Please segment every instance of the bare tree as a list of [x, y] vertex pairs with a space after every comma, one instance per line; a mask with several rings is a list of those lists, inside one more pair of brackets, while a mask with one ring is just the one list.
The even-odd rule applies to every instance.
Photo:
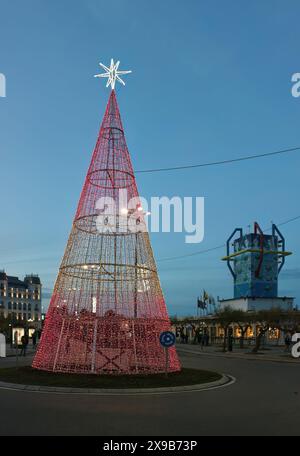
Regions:
[[226, 350], [226, 346], [228, 334], [228, 329], [233, 322], [238, 323], [243, 316], [244, 316], [245, 312], [241, 310], [235, 309], [229, 306], [227, 306], [217, 312], [216, 315], [216, 319], [219, 324], [220, 324], [224, 331], [223, 346], [223, 352], [227, 351]]
[[253, 318], [260, 326], [259, 330], [256, 336], [255, 344], [252, 350], [253, 353], [257, 353], [260, 347], [264, 336], [269, 329], [276, 329], [280, 328], [280, 323], [284, 317], [283, 311], [279, 308], [274, 308], [269, 310], [262, 310], [257, 312], [253, 314]]
[[244, 344], [245, 336], [249, 327], [250, 329], [254, 320], [253, 312], [248, 312], [241, 310], [237, 310], [236, 313], [236, 322], [240, 330], [241, 335], [239, 339], [241, 349], [244, 348]]

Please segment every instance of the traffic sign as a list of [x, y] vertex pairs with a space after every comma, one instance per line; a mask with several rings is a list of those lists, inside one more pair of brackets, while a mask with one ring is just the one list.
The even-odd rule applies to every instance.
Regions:
[[173, 332], [169, 331], [165, 331], [161, 333], [159, 338], [160, 342], [160, 343], [163, 347], [168, 348], [174, 345], [176, 341], [176, 338]]

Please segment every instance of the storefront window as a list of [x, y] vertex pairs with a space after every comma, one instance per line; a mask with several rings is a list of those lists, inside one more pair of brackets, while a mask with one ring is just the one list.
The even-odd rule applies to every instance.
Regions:
[[269, 328], [268, 334], [268, 338], [271, 340], [275, 340], [279, 339], [280, 333], [279, 329], [277, 329]]

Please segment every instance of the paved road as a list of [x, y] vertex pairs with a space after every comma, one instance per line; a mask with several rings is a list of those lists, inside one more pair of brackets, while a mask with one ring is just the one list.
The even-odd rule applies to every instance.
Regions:
[[[63, 395], [0, 390], [1, 417], [0, 424], [0, 435], [99, 435], [104, 436], [167, 435], [171, 436], [182, 435], [299, 435], [300, 413], [300, 365], [296, 364], [219, 357], [209, 354], [185, 353], [181, 356], [184, 366], [215, 370], [230, 374], [237, 378], [237, 382], [232, 386], [209, 391], [152, 396], [100, 396], [96, 397]], [[193, 350], [191, 346], [184, 350]]]

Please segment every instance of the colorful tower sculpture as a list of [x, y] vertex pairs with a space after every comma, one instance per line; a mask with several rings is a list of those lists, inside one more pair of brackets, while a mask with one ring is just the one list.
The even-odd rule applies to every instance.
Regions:
[[[108, 77], [107, 86], [111, 85], [112, 89], [81, 195], [70, 235], [55, 285], [39, 346], [32, 365], [36, 369], [56, 372], [110, 374], [158, 373], [165, 371], [165, 353], [158, 340], [161, 331], [170, 330], [170, 324], [145, 223], [145, 215], [140, 201], [114, 90], [116, 80], [124, 84], [119, 75], [128, 73], [118, 71], [119, 62], [112, 62], [110, 68], [100, 65], [107, 71], [98, 77]], [[169, 371], [180, 371], [180, 365], [175, 348], [169, 348]]]
[[[234, 280], [234, 298], [250, 297], [253, 298], [276, 298], [278, 295], [278, 276], [285, 262], [285, 257], [292, 253], [285, 250], [285, 239], [275, 224], [272, 225], [272, 234], [268, 235], [264, 234], [257, 222], [254, 222], [254, 233], [244, 234], [242, 228], [236, 228], [227, 241], [227, 255], [222, 259], [226, 261]], [[237, 237], [234, 236], [238, 233]]]

